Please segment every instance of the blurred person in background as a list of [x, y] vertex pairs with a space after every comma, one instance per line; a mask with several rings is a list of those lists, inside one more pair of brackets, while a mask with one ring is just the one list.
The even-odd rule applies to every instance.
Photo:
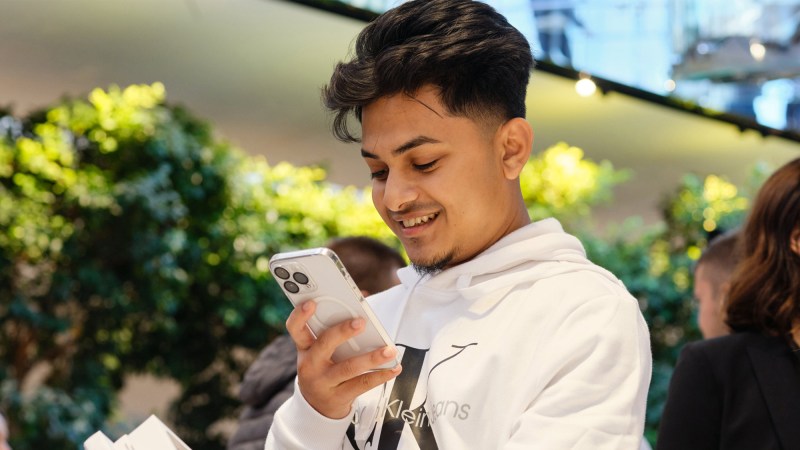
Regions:
[[585, 24], [576, 16], [573, 0], [530, 0], [534, 15], [536, 26], [541, 47], [547, 59], [568, 67], [572, 67], [572, 58], [571, 45], [569, 41], [568, 29], [572, 24], [579, 29], [587, 31]]
[[722, 311], [730, 285], [730, 281], [739, 260], [738, 248], [739, 236], [739, 230], [733, 230], [713, 238], [703, 252], [695, 267], [694, 274], [694, 294], [698, 307], [697, 319], [699, 328], [704, 339], [708, 339], [725, 335], [729, 333], [729, 329], [724, 320]]
[[[245, 374], [239, 393], [240, 400], [246, 405], [239, 418], [237, 430], [228, 443], [227, 450], [263, 450], [266, 438], [275, 412], [281, 404], [293, 394], [297, 365], [297, 352], [295, 344], [288, 335], [279, 335], [261, 353]], [[406, 262], [398, 251], [377, 240], [368, 237], [356, 236], [339, 238], [330, 241], [326, 246], [336, 253], [365, 297], [385, 290], [398, 284], [397, 270], [405, 266]]]
[[673, 375], [661, 421], [657, 450], [727, 449], [800, 449], [800, 302], [800, 158], [786, 164], [769, 177], [759, 191], [742, 232], [741, 261], [733, 276], [724, 308], [726, 323], [733, 333], [718, 338], [687, 344], [682, 351]]

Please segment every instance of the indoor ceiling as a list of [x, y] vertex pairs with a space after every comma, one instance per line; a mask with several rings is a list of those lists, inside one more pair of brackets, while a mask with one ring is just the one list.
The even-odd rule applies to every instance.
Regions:
[[[320, 105], [319, 88], [327, 81], [334, 63], [348, 54], [353, 39], [365, 23], [281, 0], [189, 0], [179, 1], [141, 0], [134, 2], [99, 0], [5, 0], [0, 18], [0, 105], [11, 106], [17, 115], [52, 104], [64, 95], [82, 96], [93, 88], [160, 81], [166, 85], [169, 101], [185, 105], [196, 115], [209, 121], [221, 136], [251, 154], [264, 154], [270, 163], [286, 160], [296, 164], [325, 164], [332, 182], [365, 186], [369, 178], [356, 146], [337, 143], [328, 132], [328, 117]], [[736, 126], [669, 108], [613, 92], [583, 97], [576, 94], [573, 80], [535, 70], [528, 94], [528, 118], [535, 130], [534, 151], [540, 151], [561, 140], [583, 148], [590, 159], [611, 161], [616, 167], [633, 169], [633, 179], [616, 189], [614, 203], [596, 210], [600, 221], [615, 221], [629, 215], [641, 215], [650, 223], [658, 218], [658, 201], [677, 186], [683, 173], [722, 174], [741, 184], [758, 160], [775, 166], [800, 156], [800, 143], [777, 137], [764, 137], [753, 131], [741, 132]]]

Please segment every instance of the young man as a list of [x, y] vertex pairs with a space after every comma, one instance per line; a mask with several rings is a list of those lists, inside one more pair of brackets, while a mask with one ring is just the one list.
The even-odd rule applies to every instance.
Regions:
[[694, 273], [694, 295], [698, 304], [698, 314], [697, 319], [699, 327], [704, 339], [708, 339], [729, 334], [729, 327], [725, 324], [722, 312], [724, 301], [730, 285], [731, 277], [739, 260], [737, 243], [738, 239], [738, 231], [729, 232], [712, 239], [697, 262]]
[[525, 119], [525, 94], [533, 59], [526, 39], [486, 3], [458, 0], [419, 0], [405, 3], [377, 18], [358, 35], [354, 60], [337, 66], [323, 97], [335, 114], [334, 132], [339, 139], [355, 141], [346, 119], [352, 114], [361, 121], [361, 152], [373, 178], [373, 202], [385, 221], [400, 239], [413, 265], [399, 272], [402, 284], [370, 298], [370, 304], [401, 351], [402, 370], [370, 370], [396, 356], [386, 348], [335, 365], [331, 360], [332, 350], [365, 327], [359, 319], [331, 328], [315, 339], [305, 326], [315, 307], [311, 301], [292, 311], [286, 326], [298, 349], [298, 389], [276, 414], [265, 448], [344, 449], [639, 449], [651, 366], [648, 332], [635, 300], [614, 276], [587, 260], [579, 240], [565, 233], [554, 218], [531, 224], [523, 202], [518, 177], [531, 152], [532, 131]]

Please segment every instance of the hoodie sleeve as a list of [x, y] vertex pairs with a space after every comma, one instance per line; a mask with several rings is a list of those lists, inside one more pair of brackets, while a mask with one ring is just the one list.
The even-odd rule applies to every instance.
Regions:
[[532, 363], [532, 376], [539, 378], [537, 385], [544, 388], [530, 393], [531, 403], [516, 424], [511, 437], [503, 449], [583, 449], [600, 450], [639, 449], [643, 435], [646, 399], [651, 373], [651, 358], [648, 330], [635, 299], [626, 293], [601, 296], [581, 302], [575, 308], [564, 310], [555, 319], [552, 332], [544, 343], [545, 349]]
[[336, 420], [328, 418], [320, 414], [306, 402], [295, 382], [295, 390], [293, 396], [282, 405], [275, 414], [265, 445], [265, 450], [279, 450], [302, 449], [329, 450], [342, 449], [345, 441], [346, 432], [353, 418], [353, 412], [351, 408], [351, 414], [344, 418]]

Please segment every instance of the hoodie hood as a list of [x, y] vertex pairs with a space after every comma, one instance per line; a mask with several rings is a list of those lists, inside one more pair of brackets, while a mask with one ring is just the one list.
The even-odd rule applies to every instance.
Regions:
[[471, 300], [480, 299], [482, 305], [475, 305], [479, 309], [489, 308], [518, 284], [534, 282], [541, 279], [568, 272], [589, 270], [597, 273], [618, 284], [622, 284], [612, 273], [588, 261], [583, 246], [577, 238], [565, 232], [557, 219], [549, 218], [529, 224], [507, 235], [471, 260], [431, 276], [419, 276], [411, 266], [402, 269], [398, 274], [404, 286], [424, 290], [431, 294], [456, 291], [461, 297]]

